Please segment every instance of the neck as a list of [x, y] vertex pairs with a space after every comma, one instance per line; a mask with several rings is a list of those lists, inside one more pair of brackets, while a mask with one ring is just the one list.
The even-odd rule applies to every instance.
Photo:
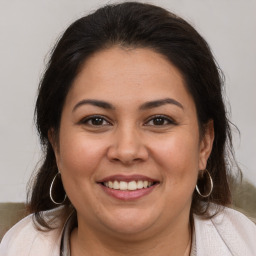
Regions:
[[81, 228], [76, 228], [71, 235], [71, 256], [92, 256], [96, 255], [115, 256], [126, 256], [130, 255], [137, 256], [154, 256], [152, 255], [164, 256], [168, 255], [177, 256], [189, 255], [191, 244], [191, 228], [189, 222], [182, 226], [174, 227], [170, 232], [164, 232], [167, 230], [161, 230], [161, 232], [155, 232], [150, 236], [148, 231], [146, 236], [141, 234], [131, 235], [125, 235], [123, 236], [119, 234], [114, 235], [98, 233], [96, 232], [90, 232], [90, 230], [84, 230]]

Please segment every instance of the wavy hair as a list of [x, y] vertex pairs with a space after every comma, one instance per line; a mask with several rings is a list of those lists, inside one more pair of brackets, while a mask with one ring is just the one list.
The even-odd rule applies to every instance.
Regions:
[[[186, 21], [174, 14], [160, 7], [149, 4], [145, 4], [134, 2], [126, 2], [121, 4], [107, 5], [86, 16], [79, 19], [69, 26], [52, 50], [50, 59], [39, 86], [35, 112], [35, 119], [44, 155], [41, 165], [31, 182], [28, 194], [28, 201], [30, 212], [35, 213], [36, 221], [43, 227], [50, 228], [49, 223], [43, 218], [42, 211], [56, 208], [49, 196], [49, 190], [51, 182], [58, 171], [54, 152], [48, 138], [48, 130], [54, 130], [57, 139], [63, 107], [67, 95], [83, 63], [94, 53], [118, 45], [123, 47], [148, 48], [166, 57], [181, 73], [188, 91], [192, 96], [196, 106], [198, 120], [201, 136], [204, 131], [204, 126], [209, 120], [213, 120], [215, 137], [211, 154], [208, 160], [207, 168], [211, 175], [215, 187], [208, 198], [202, 198], [194, 191], [191, 209], [191, 213], [207, 216], [207, 206], [212, 202], [222, 206], [230, 204], [231, 196], [228, 180], [230, 163], [232, 162], [232, 137], [223, 97], [223, 77], [207, 43], [199, 33]], [[62, 219], [73, 208], [69, 200], [64, 201], [62, 211]], [[64, 198], [64, 193], [61, 188], [54, 191], [54, 198]], [[204, 185], [199, 188], [203, 191], [208, 191], [208, 187]]]

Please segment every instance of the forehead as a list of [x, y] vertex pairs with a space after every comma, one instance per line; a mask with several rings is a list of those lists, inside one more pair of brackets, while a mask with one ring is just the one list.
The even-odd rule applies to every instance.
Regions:
[[119, 47], [112, 47], [112, 48], [98, 52], [87, 59], [73, 83], [67, 97], [67, 102], [79, 101], [83, 98], [94, 98], [113, 101], [121, 103], [127, 101], [140, 102], [153, 100], [157, 98], [175, 97], [177, 100], [188, 101], [192, 100], [186, 89], [182, 75], [176, 67], [162, 55], [150, 49], [144, 48], [126, 49]]

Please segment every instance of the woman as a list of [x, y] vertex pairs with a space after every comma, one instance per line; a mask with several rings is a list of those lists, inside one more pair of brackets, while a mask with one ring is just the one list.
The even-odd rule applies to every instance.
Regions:
[[0, 255], [113, 255], [201, 255], [255, 255], [256, 226], [242, 214], [228, 208], [231, 202], [229, 186], [230, 176], [228, 168], [232, 154], [232, 145], [230, 129], [222, 96], [222, 82], [220, 74], [207, 43], [187, 22], [159, 7], [134, 2], [106, 6], [72, 24], [66, 31], [55, 47], [40, 86], [36, 107], [37, 126], [45, 153], [45, 159], [34, 180], [31, 189], [29, 205], [32, 214], [20, 222], [7, 233], [0, 247]]

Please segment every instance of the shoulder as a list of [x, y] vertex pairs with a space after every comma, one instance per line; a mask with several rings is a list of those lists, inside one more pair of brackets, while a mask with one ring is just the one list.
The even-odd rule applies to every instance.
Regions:
[[[210, 219], [203, 219], [198, 216], [194, 216], [195, 225], [196, 241], [197, 247], [199, 247], [199, 251], [204, 251], [202, 247], [206, 248], [210, 248], [210, 251], [216, 254], [210, 254], [202, 252], [206, 254], [198, 254], [201, 255], [234, 255], [253, 256], [256, 251], [256, 225], [251, 220], [241, 213], [235, 210], [225, 207], [218, 213]], [[213, 204], [210, 208], [214, 208]]]
[[[30, 215], [20, 221], [7, 232], [2, 241], [0, 245], [0, 256], [18, 256], [16, 255], [25, 256], [33, 255], [42, 256], [52, 255], [51, 256], [59, 255], [59, 252], [61, 236], [62, 231], [61, 228], [57, 228], [50, 231], [39, 231], [34, 224], [33, 215]], [[46, 217], [51, 217], [53, 211], [43, 212]]]

